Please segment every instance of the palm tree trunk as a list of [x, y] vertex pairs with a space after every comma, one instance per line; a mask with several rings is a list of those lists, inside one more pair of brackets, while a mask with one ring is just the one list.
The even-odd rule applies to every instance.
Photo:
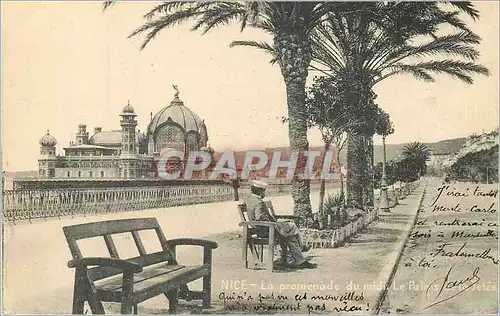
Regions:
[[[322, 220], [323, 218], [323, 205], [325, 193], [326, 181], [324, 178], [320, 180], [319, 201], [318, 214], [319, 219]], [[324, 143], [324, 149], [322, 154], [321, 163], [320, 167], [321, 166], [323, 167], [326, 156], [326, 153], [330, 147], [330, 143], [328, 141]]]
[[311, 59], [311, 48], [306, 36], [291, 32], [292, 33], [281, 33], [274, 38], [277, 57], [286, 86], [287, 101], [289, 122], [289, 136], [290, 146], [292, 150], [298, 152], [298, 158], [296, 172], [292, 180], [292, 197], [294, 201], [294, 215], [299, 216], [307, 227], [313, 224], [310, 197], [310, 179], [300, 179], [299, 174], [305, 169], [307, 157], [302, 154], [307, 151], [309, 146], [307, 135], [307, 114], [305, 110], [305, 101], [306, 95], [305, 91], [306, 81], [308, 74], [308, 69]]
[[363, 188], [366, 175], [365, 176], [366, 158], [364, 147], [364, 135], [349, 133], [347, 137], [347, 178], [346, 184], [347, 188], [346, 203], [351, 207], [362, 208], [364, 203]]
[[365, 188], [365, 205], [369, 207], [374, 207], [374, 178], [373, 180], [374, 172], [373, 166], [374, 164], [373, 137], [374, 136], [366, 136], [365, 139], [366, 144], [365, 148], [366, 148], [367, 165], [366, 174], [367, 174], [366, 181], [364, 188]]
[[342, 170], [340, 162], [340, 149], [337, 148], [337, 163], [339, 167], [340, 179], [340, 194], [343, 195], [344, 195], [344, 185], [343, 181], [344, 181], [343, 177]]

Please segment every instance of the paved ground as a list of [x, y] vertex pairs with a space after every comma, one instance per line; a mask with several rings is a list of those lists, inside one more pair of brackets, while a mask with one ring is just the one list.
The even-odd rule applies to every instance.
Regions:
[[[190, 237], [199, 237], [232, 231], [238, 228], [239, 217], [235, 202], [221, 202], [168, 208], [71, 218], [40, 220], [30, 222], [6, 223], [3, 227], [3, 250], [4, 254], [3, 293], [3, 300], [4, 311], [8, 313], [49, 313], [54, 312], [65, 313], [69, 311], [72, 294], [72, 288], [74, 270], [67, 268], [66, 263], [71, 257], [61, 227], [80, 223], [123, 218], [152, 217], [157, 218], [167, 238]], [[276, 207], [284, 214], [292, 214], [292, 201], [291, 196], [271, 197]], [[99, 254], [109, 256], [100, 238], [98, 241], [83, 242], [82, 246], [85, 254], [85, 249], [91, 250], [93, 255]], [[126, 238], [122, 239], [115, 240], [119, 249], [126, 249], [119, 254], [124, 257], [135, 255], [135, 247], [132, 240]], [[311, 195], [313, 209], [317, 209], [318, 193], [313, 191]], [[152, 235], [142, 236], [151, 243], [157, 242]], [[336, 191], [332, 189], [328, 193]]]
[[[314, 250], [309, 253], [311, 260], [319, 264], [317, 270], [301, 271], [280, 271], [270, 274], [265, 271], [243, 269], [241, 261], [241, 240], [237, 226], [239, 219], [234, 202], [227, 202], [134, 212], [94, 216], [82, 218], [40, 221], [32, 223], [8, 224], [4, 226], [5, 243], [4, 248], [4, 274], [3, 301], [5, 313], [68, 313], [71, 309], [73, 270], [66, 267], [66, 263], [70, 256], [61, 228], [66, 225], [101, 220], [150, 216], [157, 217], [168, 238], [188, 236], [193, 237], [206, 237], [219, 242], [220, 246], [215, 252], [212, 291], [214, 303], [213, 312], [232, 312], [224, 306], [220, 293], [225, 292], [230, 296], [240, 290], [234, 287], [224, 288], [227, 284], [239, 285], [238, 281], [245, 281], [249, 284], [256, 284], [246, 293], [285, 295], [296, 305], [293, 295], [305, 292], [300, 288], [311, 284], [326, 287], [306, 292], [332, 295], [324, 301], [326, 310], [347, 308], [358, 309], [363, 313], [368, 313], [373, 306], [387, 276], [388, 268], [392, 267], [391, 258], [405, 234], [404, 223], [394, 223], [391, 216], [402, 216], [409, 221], [419, 195], [415, 194], [402, 201], [401, 205], [390, 214], [382, 214], [381, 219], [345, 246], [337, 249]], [[168, 304], [165, 298], [159, 297], [139, 305], [140, 313], [164, 313]], [[135, 247], [129, 235], [114, 239], [122, 258], [135, 255]], [[194, 263], [201, 260], [201, 254], [198, 249], [180, 248], [178, 257], [180, 262]], [[104, 243], [99, 239], [82, 243], [83, 255], [90, 249], [93, 255], [107, 255]], [[291, 213], [291, 196], [271, 197], [278, 213], [283, 214]], [[153, 235], [141, 235], [148, 250], [160, 250]], [[107, 312], [119, 312], [119, 305], [106, 305]], [[313, 207], [317, 206], [317, 192], [312, 194]], [[318, 298], [313, 305], [321, 309], [323, 301]], [[301, 312], [308, 312], [305, 299], [301, 307]], [[352, 296], [342, 298], [337, 296], [352, 292]], [[192, 287], [202, 287], [193, 282]], [[274, 290], [269, 289], [270, 285], [274, 286]], [[192, 303], [186, 303], [186, 309]]]
[[[478, 186], [480, 191], [485, 193], [494, 192], [498, 189], [498, 185], [450, 184], [434, 205], [439, 191], [443, 186], [442, 182], [434, 180], [430, 185], [415, 227], [410, 236], [410, 241], [405, 250], [382, 311], [391, 313], [464, 314], [498, 314], [498, 196], [474, 196], [474, 192]], [[467, 194], [467, 197], [459, 196], [458, 192]], [[483, 212], [470, 212], [475, 209]], [[453, 195], [446, 195], [449, 191]]]

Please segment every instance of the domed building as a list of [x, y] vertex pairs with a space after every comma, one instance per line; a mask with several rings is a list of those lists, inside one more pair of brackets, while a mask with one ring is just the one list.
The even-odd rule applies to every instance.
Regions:
[[138, 129], [137, 115], [133, 106], [128, 102], [119, 114], [121, 129], [103, 131], [101, 127], [95, 127], [93, 135], [89, 137], [86, 124], [79, 124], [75, 139], [68, 147], [64, 147], [64, 156], [56, 155], [56, 139], [47, 132], [40, 140], [39, 176], [45, 178], [91, 178], [124, 179], [153, 178], [157, 176], [157, 169], [156, 165], [163, 150], [175, 150], [183, 153], [184, 159], [180, 162], [184, 164], [190, 151], [205, 150], [213, 154], [213, 149], [207, 147], [208, 137], [207, 128], [203, 120], [180, 100], [178, 88], [174, 86], [176, 91], [173, 99], [170, 104], [160, 110], [153, 116], [152, 114], [145, 133], [141, 133]]
[[177, 91], [171, 103], [156, 113], [149, 124], [147, 129], [148, 147], [149, 154], [155, 155], [160, 153], [164, 149], [169, 148], [183, 152], [195, 151], [207, 146], [208, 138], [207, 129], [203, 120], [195, 113], [187, 107], [184, 104], [179, 98], [179, 92]]

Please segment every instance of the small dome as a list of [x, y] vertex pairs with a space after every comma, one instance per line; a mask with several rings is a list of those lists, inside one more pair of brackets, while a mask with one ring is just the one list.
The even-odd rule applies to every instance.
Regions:
[[134, 114], [135, 112], [134, 108], [130, 105], [129, 100], [127, 104], [123, 109], [122, 112], [124, 114]]
[[40, 139], [39, 144], [42, 146], [52, 147], [56, 145], [57, 144], [57, 140], [51, 134], [50, 136], [49, 130], [47, 130], [47, 134]]
[[213, 148], [211, 148], [208, 144], [208, 147], [203, 147], [199, 150], [207, 152], [211, 154], [213, 154], [215, 152]]

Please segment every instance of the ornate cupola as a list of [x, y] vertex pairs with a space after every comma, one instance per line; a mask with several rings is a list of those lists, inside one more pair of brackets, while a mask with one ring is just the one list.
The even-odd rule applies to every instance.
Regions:
[[51, 178], [55, 177], [55, 169], [57, 160], [56, 153], [56, 147], [57, 141], [54, 136], [51, 135], [47, 129], [47, 134], [42, 137], [39, 142], [40, 146], [39, 169], [39, 176], [45, 178]]
[[122, 128], [122, 143], [121, 154], [136, 154], [136, 134], [135, 129], [137, 125], [136, 116], [134, 109], [130, 104], [129, 100], [127, 104], [123, 109], [120, 115], [121, 119], [120, 123]]
[[137, 156], [138, 152], [137, 148], [136, 133], [135, 129], [138, 124], [136, 120], [136, 116], [134, 109], [130, 104], [129, 100], [127, 104], [123, 109], [120, 115], [121, 119], [120, 124], [121, 122], [122, 132], [121, 130], [122, 135], [121, 140], [122, 140], [120, 157], [121, 161], [120, 166], [120, 174], [122, 178], [136, 178], [138, 173], [137, 167], [137, 163], [135, 159]]
[[43, 155], [55, 155], [56, 146], [57, 142], [56, 138], [49, 133], [49, 130], [47, 130], [47, 134], [42, 137], [39, 142], [40, 146], [41, 146], [40, 150], [41, 150], [40, 154]]

